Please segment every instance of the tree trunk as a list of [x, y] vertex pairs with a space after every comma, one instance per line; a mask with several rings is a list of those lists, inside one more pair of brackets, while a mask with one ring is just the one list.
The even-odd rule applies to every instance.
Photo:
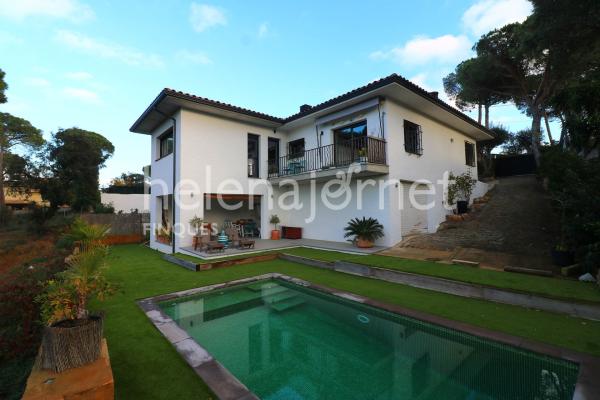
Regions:
[[488, 128], [489, 128], [489, 113], [490, 105], [486, 103], [485, 106], [485, 127]]
[[4, 208], [5, 204], [4, 185], [4, 175], [3, 173], [4, 169], [3, 165], [4, 161], [4, 151], [1, 147], [0, 150], [0, 209]]
[[551, 132], [547, 114], [545, 109], [544, 111], [543, 109], [543, 116], [545, 123], [545, 125], [546, 129], [550, 144], [554, 144], [554, 143]]
[[540, 163], [540, 149], [541, 127], [541, 112], [538, 106], [529, 107], [532, 115], [531, 138], [531, 143], [532, 151], [537, 166], [539, 167]]
[[481, 124], [482, 120], [482, 105], [480, 104], [478, 104], [478, 123]]

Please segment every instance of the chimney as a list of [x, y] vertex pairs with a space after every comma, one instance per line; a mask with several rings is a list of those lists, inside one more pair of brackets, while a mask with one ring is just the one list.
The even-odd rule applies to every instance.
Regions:
[[433, 91], [428, 93], [433, 97], [438, 98], [439, 92], [437, 91]]
[[313, 107], [307, 104], [304, 104], [300, 106], [300, 113], [304, 113], [310, 111], [312, 108]]

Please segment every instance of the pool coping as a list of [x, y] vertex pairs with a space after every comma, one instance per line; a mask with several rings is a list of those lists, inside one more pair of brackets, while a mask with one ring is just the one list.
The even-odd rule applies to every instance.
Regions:
[[192, 338], [158, 307], [160, 302], [171, 300], [229, 287], [267, 279], [281, 279], [297, 285], [313, 289], [348, 300], [378, 308], [404, 316], [505, 344], [537, 353], [573, 362], [579, 364], [579, 374], [572, 400], [591, 400], [600, 398], [600, 382], [597, 378], [600, 374], [600, 358], [563, 348], [445, 318], [400, 306], [382, 302], [341, 290], [331, 288], [279, 273], [269, 273], [261, 275], [141, 299], [136, 302], [152, 323], [171, 344], [220, 400], [242, 400], [259, 399], [204, 348]]

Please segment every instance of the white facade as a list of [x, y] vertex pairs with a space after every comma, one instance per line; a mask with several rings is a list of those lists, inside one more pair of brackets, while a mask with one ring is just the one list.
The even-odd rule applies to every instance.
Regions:
[[[435, 231], [450, 211], [444, 203], [444, 189], [438, 182], [449, 172], [459, 174], [469, 171], [477, 179], [477, 167], [466, 165], [465, 142], [475, 143], [477, 139], [490, 137], [482, 128], [433, 104], [419, 109], [415, 99], [400, 92], [382, 97], [379, 89], [376, 102], [361, 108], [361, 98], [354, 99], [353, 105], [339, 104], [322, 111], [279, 123], [269, 121], [262, 123], [259, 118], [238, 118], [235, 112], [213, 112], [209, 110], [180, 106], [170, 114], [175, 120], [175, 165], [177, 188], [176, 192], [175, 225], [183, 228], [175, 229], [175, 250], [191, 245], [193, 234], [189, 228], [189, 220], [195, 216], [204, 217], [205, 221], [220, 224], [224, 221], [211, 221], [205, 218], [219, 219], [225, 217], [224, 210], [205, 211], [205, 194], [249, 194], [260, 196], [260, 205], [253, 211], [248, 210], [248, 217], [256, 219], [263, 239], [270, 236], [269, 215], [278, 214], [282, 225], [302, 227], [304, 238], [344, 242], [343, 229], [352, 217], [376, 217], [384, 227], [385, 235], [377, 244], [391, 247], [411, 231]], [[364, 172], [352, 178], [350, 185], [351, 199], [343, 205], [344, 198], [330, 202], [344, 206], [332, 209], [324, 204], [321, 193], [331, 178], [319, 177], [317, 170], [312, 179], [291, 174], [284, 177], [298, 182], [299, 199], [303, 206], [292, 210], [281, 209], [278, 203], [287, 186], [280, 187], [281, 179], [270, 179], [267, 159], [269, 138], [279, 139], [279, 156], [286, 156], [288, 142], [304, 137], [306, 150], [334, 145], [334, 130], [358, 121], [366, 121], [368, 136], [385, 140], [386, 165], [368, 166]], [[159, 159], [158, 139], [174, 122], [165, 118], [152, 132], [152, 186], [150, 203], [151, 223], [159, 223], [165, 214], [159, 197], [173, 193], [173, 153]], [[404, 121], [420, 125], [423, 151], [421, 156], [406, 152], [404, 146]], [[248, 177], [248, 133], [259, 136], [259, 178]], [[171, 251], [171, 247], [157, 242], [153, 231], [150, 244], [161, 251]], [[412, 196], [420, 204], [435, 202], [432, 208], [424, 210], [410, 202]], [[473, 196], [485, 193], [486, 185], [478, 181]], [[232, 221], [244, 215], [243, 209], [231, 213]], [[422, 190], [413, 196], [411, 187]], [[372, 184], [364, 184], [370, 178]]]

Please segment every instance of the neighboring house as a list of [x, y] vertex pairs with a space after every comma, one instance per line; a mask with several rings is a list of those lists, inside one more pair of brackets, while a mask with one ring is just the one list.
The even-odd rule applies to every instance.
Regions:
[[14, 210], [21, 210], [32, 204], [39, 206], [49, 206], [49, 202], [43, 199], [39, 189], [21, 190], [17, 188], [10, 188], [4, 187], [5, 200], [6, 206]]
[[[385, 235], [377, 244], [389, 246], [399, 242], [406, 233], [417, 230], [434, 232], [450, 211], [443, 204], [444, 193], [438, 186], [436, 194], [419, 194], [421, 203], [435, 201], [435, 207], [421, 211], [408, 202], [409, 189], [413, 182], [425, 179], [433, 183], [420, 184], [421, 189], [433, 189], [447, 170], [459, 174], [469, 170], [476, 179], [476, 141], [491, 139], [491, 132], [467, 116], [437, 98], [437, 93], [428, 92], [394, 74], [315, 106], [302, 105], [298, 113], [286, 118], [281, 118], [165, 88], [131, 127], [132, 132], [151, 135], [152, 183], [150, 206], [152, 225], [171, 227], [173, 222], [187, 227], [194, 214], [217, 224], [242, 218], [252, 218], [259, 222], [262, 238], [268, 238], [270, 230], [269, 215], [278, 214], [282, 225], [301, 227], [305, 238], [344, 242], [343, 229], [352, 217], [373, 216], [384, 225]], [[353, 195], [351, 202], [337, 211], [326, 207], [319, 193], [339, 171], [346, 171], [351, 163], [357, 170], [350, 184]], [[279, 198], [284, 191], [278, 184], [287, 179], [298, 182], [303, 208], [286, 211], [279, 209]], [[192, 244], [192, 235], [189, 231], [176, 236], [171, 246], [158, 243], [154, 230], [151, 234], [151, 246], [167, 253]], [[380, 187], [368, 186], [362, 188], [362, 210], [357, 205], [358, 178], [378, 181], [396, 180], [396, 184]], [[231, 203], [242, 202], [243, 209], [230, 211], [216, 204], [214, 197], [224, 192]], [[178, 191], [181, 205], [173, 206], [173, 180], [181, 186]], [[309, 207], [311, 186], [318, 189], [314, 208]], [[486, 185], [478, 181], [475, 196], [485, 192]], [[239, 182], [239, 186], [217, 187], [231, 179]], [[313, 209], [315, 214], [314, 222], [307, 222]], [[405, 206], [401, 211], [396, 205], [403, 199]], [[250, 211], [252, 202], [259, 206]], [[267, 182], [274, 188], [271, 194]]]

